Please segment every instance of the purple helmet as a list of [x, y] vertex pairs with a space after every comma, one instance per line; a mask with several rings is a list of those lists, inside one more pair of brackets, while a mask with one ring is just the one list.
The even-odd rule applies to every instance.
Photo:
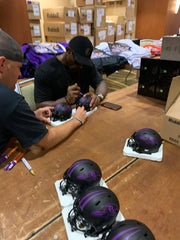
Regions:
[[98, 186], [94, 186], [96, 187], [91, 187], [87, 189], [77, 197], [71, 210], [68, 215], [68, 222], [70, 223], [72, 232], [77, 230], [83, 232], [85, 237], [89, 236], [96, 237], [100, 234], [102, 234], [111, 228], [116, 219], [117, 215], [119, 211], [119, 202], [116, 196], [110, 189], [104, 187]]
[[149, 228], [144, 224], [136, 220], [127, 220], [120, 222], [116, 222], [113, 226], [108, 235], [104, 238], [102, 239], [107, 240], [147, 240], [155, 240], [155, 238]]
[[131, 138], [128, 140], [128, 144], [127, 145], [133, 148], [133, 151], [135, 151], [139, 153], [144, 153], [149, 154], [158, 152], [160, 145], [161, 147], [162, 141], [161, 136], [154, 130], [153, 129], [145, 128], [143, 129], [141, 129], [133, 134]]
[[99, 185], [102, 175], [101, 171], [99, 167], [94, 161], [87, 159], [80, 159], [72, 164], [65, 172], [63, 178], [63, 179], [60, 183], [60, 191], [61, 189], [63, 195], [69, 193], [74, 197], [77, 197], [78, 194], [83, 191], [88, 187]]
[[76, 109], [78, 106], [82, 107], [83, 105], [86, 111], [90, 111], [90, 106], [89, 105], [91, 101], [92, 98], [89, 96], [85, 96], [87, 97], [82, 96], [78, 101], [76, 105]]
[[52, 115], [51, 120], [54, 121], [61, 120], [59, 121], [64, 121], [70, 118], [72, 113], [72, 109], [71, 106], [66, 103], [62, 102], [58, 104], [57, 104], [54, 109]]

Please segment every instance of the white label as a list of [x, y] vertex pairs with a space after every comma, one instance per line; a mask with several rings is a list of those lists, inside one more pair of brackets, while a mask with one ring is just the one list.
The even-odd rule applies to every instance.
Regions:
[[68, 10], [68, 17], [74, 17], [75, 16], [74, 11], [70, 10]]
[[86, 0], [86, 5], [92, 5], [93, 4], [93, 0]]
[[121, 25], [117, 25], [117, 35], [120, 36], [122, 35]]
[[131, 31], [132, 31], [133, 26], [133, 22], [131, 21], [129, 21], [128, 26], [128, 30]]
[[33, 12], [34, 16], [40, 16], [39, 7], [38, 5], [33, 5]]
[[73, 35], [77, 34], [77, 24], [75, 23], [71, 23], [71, 34]]
[[87, 10], [87, 21], [90, 22], [92, 21], [92, 10]]
[[102, 20], [102, 16], [104, 16], [104, 8], [102, 9], [103, 8], [98, 8], [97, 11], [97, 27], [100, 27]]
[[131, 0], [128, 0], [128, 6], [131, 6]]
[[110, 36], [114, 35], [114, 27], [112, 26], [108, 26], [108, 36]]
[[89, 25], [85, 24], [84, 27], [84, 35], [90, 35], [90, 29]]
[[106, 31], [104, 30], [102, 31], [100, 31], [98, 35], [98, 36], [101, 41], [104, 40], [105, 40], [106, 36]]
[[34, 30], [34, 34], [35, 36], [39, 36], [40, 34], [40, 30], [38, 25], [35, 25], [33, 26]]

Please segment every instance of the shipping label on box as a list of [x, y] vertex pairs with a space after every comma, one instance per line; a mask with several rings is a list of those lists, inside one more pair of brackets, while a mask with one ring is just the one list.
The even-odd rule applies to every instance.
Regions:
[[76, 22], [72, 22], [70, 23], [65, 23], [65, 35], [76, 36], [78, 33], [77, 23]]
[[88, 23], [93, 23], [94, 13], [94, 8], [92, 7], [82, 7], [80, 8], [79, 9], [79, 20], [81, 24]]
[[178, 37], [163, 37], [161, 50], [161, 54], [160, 58], [166, 60], [180, 61], [180, 36], [176, 36]]
[[101, 28], [105, 27], [106, 19], [106, 7], [104, 6], [95, 6], [94, 9], [94, 27], [97, 28], [97, 27]]
[[114, 42], [115, 38], [115, 23], [113, 22], [106, 21], [107, 33], [107, 42]]
[[37, 37], [41, 36], [41, 30], [40, 23], [30, 22], [30, 26], [31, 36], [33, 37]]
[[165, 110], [165, 113], [162, 125], [161, 132], [161, 137], [166, 140], [178, 146], [180, 146], [180, 76], [178, 76], [173, 78], [171, 84], [169, 92]]
[[84, 36], [91, 36], [91, 24], [78, 24], [78, 34]]
[[107, 28], [95, 28], [93, 29], [94, 35], [94, 42], [95, 46], [99, 45], [101, 42], [107, 42]]
[[115, 40], [117, 41], [121, 39], [124, 39], [125, 33], [125, 24], [117, 24], [116, 27], [116, 35]]
[[27, 1], [26, 4], [27, 2], [27, 6], [28, 18], [31, 20], [37, 20], [41, 18], [40, 10], [40, 6], [39, 2], [37, 2]]
[[131, 33], [135, 32], [135, 20], [131, 21], [133, 20], [130, 20], [126, 22], [126, 33]]
[[76, 6], [81, 7], [86, 6], [90, 6], [94, 5], [94, 0], [76, 0]]

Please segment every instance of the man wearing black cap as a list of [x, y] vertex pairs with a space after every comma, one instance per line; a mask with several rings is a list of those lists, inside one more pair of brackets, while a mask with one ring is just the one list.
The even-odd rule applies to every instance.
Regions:
[[[38, 67], [35, 74], [35, 100], [37, 108], [45, 106], [54, 106], [61, 102], [66, 102], [70, 104], [74, 104], [76, 100], [80, 97], [80, 94], [86, 96], [88, 95], [92, 97], [90, 105], [92, 109], [96, 106], [103, 100], [106, 95], [107, 91], [107, 87], [100, 74], [97, 70], [95, 66], [90, 59], [93, 48], [91, 41], [87, 37], [81, 36], [77, 36], [72, 38], [66, 48], [66, 52], [60, 55], [58, 55], [47, 60]], [[89, 86], [94, 87], [94, 93], [89, 93]]]
[[86, 112], [83, 107], [79, 107], [74, 115], [73, 119], [59, 126], [53, 128], [47, 129], [45, 125], [41, 121], [48, 123], [51, 121], [47, 118], [51, 115], [51, 110], [54, 107], [47, 107], [41, 108], [33, 112], [28, 105], [22, 96], [18, 94], [14, 91], [17, 80], [20, 75], [20, 68], [22, 64], [23, 54], [20, 47], [16, 41], [10, 36], [1, 29], [0, 30], [0, 154], [7, 147], [10, 140], [14, 137], [18, 140], [23, 148], [29, 148], [38, 147], [42, 149], [47, 150], [53, 147], [65, 139], [76, 129], [85, 122], [86, 118]]

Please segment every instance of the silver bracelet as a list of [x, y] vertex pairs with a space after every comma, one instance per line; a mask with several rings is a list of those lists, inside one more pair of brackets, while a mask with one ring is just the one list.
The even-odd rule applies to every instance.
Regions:
[[79, 121], [81, 125], [83, 125], [82, 121], [80, 121], [82, 120], [77, 117], [73, 117], [73, 119], [75, 119]]

